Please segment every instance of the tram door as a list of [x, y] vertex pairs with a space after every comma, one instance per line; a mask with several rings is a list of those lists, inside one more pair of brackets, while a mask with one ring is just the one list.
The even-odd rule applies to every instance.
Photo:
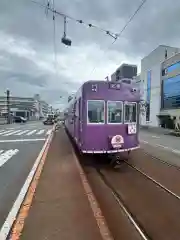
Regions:
[[78, 114], [77, 125], [78, 137], [77, 135], [78, 141], [78, 143], [81, 143], [81, 139], [82, 125], [82, 110], [81, 105], [82, 107], [81, 102], [81, 98], [79, 98], [78, 103]]

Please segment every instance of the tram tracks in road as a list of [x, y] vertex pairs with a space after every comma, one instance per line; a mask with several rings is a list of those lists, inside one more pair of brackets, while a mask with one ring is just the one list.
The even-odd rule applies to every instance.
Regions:
[[[142, 181], [147, 193], [148, 191], [150, 196], [151, 194], [152, 203], [145, 199], [148, 199], [145, 192], [141, 191], [137, 183], [134, 184], [134, 189], [128, 190], [129, 182], [127, 186], [122, 188], [122, 184], [118, 184], [121, 180], [121, 175], [125, 173], [116, 171], [116, 179], [112, 177], [113, 175], [112, 171], [105, 170], [100, 168], [96, 168], [96, 170], [103, 182], [110, 190], [112, 195], [131, 223], [139, 234], [143, 240], [158, 239], [163, 235], [163, 224], [168, 225], [169, 220], [172, 219], [172, 225], [176, 220], [178, 216], [177, 213], [175, 217], [171, 212], [175, 212], [175, 205], [178, 209], [179, 196], [174, 199], [174, 194], [167, 190], [164, 186], [160, 186], [154, 181], [143, 174], [135, 169], [129, 164], [128, 169], [130, 168], [136, 171], [131, 172], [135, 178], [133, 179], [138, 178], [142, 180], [142, 177], [150, 182], [146, 186], [145, 182]], [[177, 222], [173, 232], [173, 226], [169, 226], [169, 229], [166, 228], [167, 233], [169, 234], [169, 238], [162, 238], [165, 239], [178, 239], [177, 234], [179, 237], [180, 231], [176, 229], [180, 228], [176, 226], [180, 224]], [[136, 201], [141, 198], [142, 206], [136, 208]], [[144, 212], [148, 211], [152, 211], [149, 216], [144, 217]], [[162, 189], [164, 191], [160, 191], [151, 184], [151, 182]], [[163, 206], [158, 207], [161, 201], [159, 201], [160, 198], [164, 200]], [[167, 219], [163, 219], [163, 215], [167, 215]], [[151, 207], [156, 204], [156, 210]], [[150, 227], [146, 224], [151, 222]], [[128, 197], [132, 195], [132, 199], [130, 201], [130, 197]], [[158, 222], [158, 217], [160, 220], [160, 225]], [[139, 197], [135, 197], [135, 195], [139, 195]], [[155, 226], [159, 224], [159, 227]], [[136, 176], [133, 174], [136, 173]], [[128, 172], [127, 167], [126, 170]], [[160, 208], [160, 210], [157, 209]]]
[[[118, 207], [116, 206], [118, 213], [123, 212], [123, 215], [128, 219], [126, 224], [127, 226], [132, 225], [136, 234], [138, 233], [141, 239], [151, 240], [150, 239], [156, 240], [159, 239], [179, 239], [180, 231], [180, 225], [178, 222], [178, 217], [180, 213], [179, 201], [180, 197], [172, 191], [157, 181], [153, 177], [153, 175], [149, 175], [138, 167], [126, 161], [124, 163], [119, 169], [113, 169], [105, 164], [96, 164], [94, 160], [88, 160], [87, 173], [93, 171], [98, 175], [101, 180], [101, 184], [107, 186], [109, 192], [111, 192], [112, 197], [121, 210], [122, 211], [118, 211]], [[108, 214], [105, 209], [111, 207], [106, 204], [106, 208], [103, 210], [105, 217], [109, 218]], [[100, 195], [96, 198], [102, 202], [104, 201]], [[92, 180], [94, 181], [93, 185], [95, 186], [96, 184], [96, 180]], [[90, 175], [90, 185], [92, 178]], [[96, 186], [96, 193], [98, 188], [97, 186]], [[169, 226], [168, 222], [172, 222]], [[111, 222], [113, 218], [111, 215]], [[163, 233], [165, 227], [165, 233]]]
[[168, 166], [168, 167], [172, 167], [179, 171], [180, 171], [180, 166], [177, 165], [164, 160], [161, 158], [151, 154], [143, 149], [141, 149], [145, 155], [150, 157], [155, 160], [159, 161], [164, 164]]
[[174, 197], [179, 200], [180, 200], [180, 196], [173, 192], [162, 184], [161, 183], [154, 179], [150, 176], [138, 168], [132, 164], [128, 163], [128, 161], [124, 161], [129, 167], [135, 170], [146, 178], [153, 182], [154, 184], [161, 188]]
[[117, 192], [110, 182], [109, 182], [105, 176], [101, 171], [102, 170], [97, 169], [96, 168], [97, 172], [106, 186], [109, 188], [114, 198], [118, 204], [124, 212], [125, 214], [128, 218], [131, 223], [139, 234], [143, 240], [150, 240], [152, 239], [148, 234], [144, 228], [141, 224], [133, 214], [128, 207], [122, 198], [119, 192]]

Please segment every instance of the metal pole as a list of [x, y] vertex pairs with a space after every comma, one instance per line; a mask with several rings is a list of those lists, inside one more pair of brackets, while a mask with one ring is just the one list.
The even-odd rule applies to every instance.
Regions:
[[10, 124], [10, 92], [8, 89], [6, 93], [7, 93], [7, 124]]
[[66, 38], [66, 25], [67, 21], [66, 20], [66, 16], [64, 16], [64, 38]]

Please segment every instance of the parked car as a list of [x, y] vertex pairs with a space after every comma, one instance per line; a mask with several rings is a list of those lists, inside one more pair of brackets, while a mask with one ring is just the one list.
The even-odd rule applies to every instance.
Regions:
[[18, 123], [22, 123], [23, 122], [24, 123], [28, 120], [26, 118], [19, 116], [14, 116], [14, 122]]

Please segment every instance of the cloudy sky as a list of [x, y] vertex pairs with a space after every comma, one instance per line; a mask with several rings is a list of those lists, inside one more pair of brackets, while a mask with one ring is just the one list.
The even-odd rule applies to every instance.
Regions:
[[[30, 0], [0, 0], [0, 94], [1, 96], [8, 87], [11, 91], [11, 95], [26, 96], [30, 97], [38, 92], [44, 100], [56, 107], [60, 108], [66, 103], [68, 95], [76, 91], [83, 82], [90, 79], [104, 79], [107, 75], [111, 75], [118, 66], [122, 63], [128, 63], [137, 64], [140, 72], [140, 60], [147, 54], [160, 44], [170, 45], [176, 47], [180, 47], [180, 0], [148, 0], [125, 31], [123, 32], [122, 37], [111, 46], [113, 39], [102, 32], [76, 23], [68, 19], [67, 31], [67, 35], [72, 41], [72, 45], [70, 48], [60, 43], [63, 32], [63, 20], [60, 16], [56, 16], [56, 33], [57, 55], [57, 64], [55, 64], [53, 41], [53, 27], [52, 14], [50, 13], [46, 16], [44, 9], [35, 4]], [[77, 19], [81, 19], [116, 33], [120, 32], [122, 28], [141, 2], [141, 0], [61, 0], [55, 0], [55, 6], [57, 10], [65, 13]], [[35, 0], [43, 4], [47, 3], [47, 0]]]

